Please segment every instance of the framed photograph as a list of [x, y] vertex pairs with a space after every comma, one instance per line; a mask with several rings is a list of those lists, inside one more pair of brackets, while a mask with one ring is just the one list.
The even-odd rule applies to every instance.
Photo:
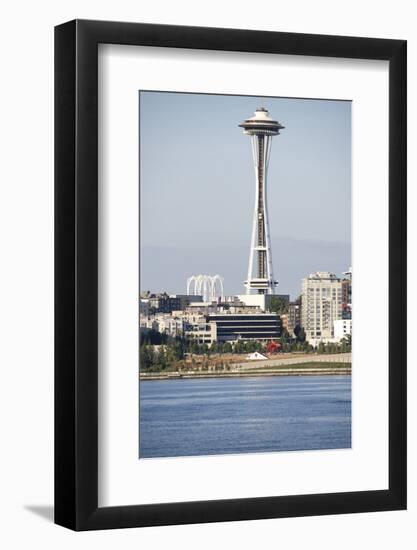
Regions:
[[406, 41], [398, 40], [75, 20], [55, 28], [55, 295], [55, 523], [76, 530], [87, 530], [406, 509]]

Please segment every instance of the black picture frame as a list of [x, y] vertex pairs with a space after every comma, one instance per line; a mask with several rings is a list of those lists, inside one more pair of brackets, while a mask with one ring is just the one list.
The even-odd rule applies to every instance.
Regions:
[[[79, 20], [74, 20], [55, 27], [55, 341], [55, 523], [74, 530], [87, 530], [147, 526], [395, 510], [406, 509], [406, 176], [406, 40], [395, 40], [241, 30]], [[98, 507], [98, 313], [98, 44], [119, 44], [345, 58], [388, 60], [389, 66], [389, 315], [396, 322], [389, 325], [390, 343], [395, 338], [396, 345], [389, 348], [389, 489], [328, 494], [314, 494], [112, 507]]]

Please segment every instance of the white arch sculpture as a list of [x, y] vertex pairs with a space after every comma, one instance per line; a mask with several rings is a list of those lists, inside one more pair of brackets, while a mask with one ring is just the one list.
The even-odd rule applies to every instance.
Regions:
[[205, 302], [209, 302], [216, 301], [219, 297], [223, 299], [224, 296], [223, 277], [217, 274], [213, 276], [199, 274], [201, 275], [194, 275], [187, 279], [187, 295], [202, 295]]

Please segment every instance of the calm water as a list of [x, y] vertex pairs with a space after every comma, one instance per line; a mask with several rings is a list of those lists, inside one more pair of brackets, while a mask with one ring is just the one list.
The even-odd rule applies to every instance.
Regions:
[[140, 458], [194, 455], [342, 448], [349, 448], [351, 444], [351, 376], [296, 376], [292, 377], [274, 377], [215, 379], [191, 379], [145, 381], [140, 383]]

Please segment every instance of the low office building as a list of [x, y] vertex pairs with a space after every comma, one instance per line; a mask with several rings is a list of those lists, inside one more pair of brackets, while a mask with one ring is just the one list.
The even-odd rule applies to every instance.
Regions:
[[236, 296], [243, 305], [251, 307], [255, 307], [263, 311], [265, 311], [268, 309], [271, 299], [274, 295], [266, 294], [244, 294]]
[[169, 294], [165, 293], [151, 294], [145, 298], [141, 298], [141, 303], [147, 300], [148, 311], [155, 313], [171, 313], [174, 311], [181, 311], [186, 309], [193, 302], [202, 302], [202, 296], [179, 294], [167, 295]]
[[141, 330], [143, 329], [144, 334], [147, 331], [152, 330], [157, 331], [159, 330], [159, 326], [157, 321], [156, 320], [152, 315], [152, 317], [142, 316], [141, 314], [139, 322], [139, 326]]
[[163, 334], [166, 334], [172, 337], [182, 336], [184, 331], [184, 323], [183, 318], [168, 314], [160, 314], [154, 317], [158, 324], [158, 331]]
[[272, 301], [276, 298], [281, 299], [284, 303], [289, 304], [289, 295], [279, 294], [243, 294], [236, 297], [245, 305], [248, 306], [256, 307], [263, 311], [269, 310]]
[[184, 322], [182, 317], [169, 314], [159, 313], [160, 314], [146, 316], [144, 315], [140, 315], [140, 322], [139, 324], [141, 329], [145, 329], [152, 330], [174, 337], [182, 335], [184, 331]]
[[336, 341], [339, 341], [348, 336], [351, 336], [352, 332], [352, 320], [350, 319], [341, 319], [339, 320], [335, 320], [334, 323], [334, 337]]
[[281, 336], [282, 328], [280, 317], [276, 314], [267, 314], [259, 313], [257, 314], [236, 314], [208, 315], [207, 320], [211, 327], [211, 340], [219, 342], [233, 342], [239, 340], [253, 340], [262, 341], [278, 339]]
[[[279, 338], [282, 332], [282, 321], [279, 315], [272, 313], [263, 313], [256, 305], [245, 305], [238, 300], [234, 300], [229, 303], [216, 303], [192, 302], [188, 304], [185, 310], [174, 310], [170, 312], [156, 312], [152, 307], [171, 308], [179, 302], [167, 305], [166, 296], [158, 297], [159, 303], [151, 306], [152, 296], [146, 304], [147, 316], [141, 312], [140, 319], [140, 326], [142, 330], [154, 330], [172, 337], [183, 336], [200, 344], [205, 344], [209, 345], [213, 342], [231, 342], [242, 340], [270, 341]], [[140, 300], [144, 303], [147, 299]]]
[[149, 307], [149, 300], [147, 299], [142, 299], [142, 297], [139, 301], [139, 309], [140, 315], [145, 317], [149, 316], [150, 312]]
[[188, 322], [184, 325], [185, 329], [184, 334], [188, 340], [190, 340], [198, 344], [204, 344], [211, 345], [212, 339], [211, 325], [207, 322], [205, 317], [201, 318], [192, 322]]

